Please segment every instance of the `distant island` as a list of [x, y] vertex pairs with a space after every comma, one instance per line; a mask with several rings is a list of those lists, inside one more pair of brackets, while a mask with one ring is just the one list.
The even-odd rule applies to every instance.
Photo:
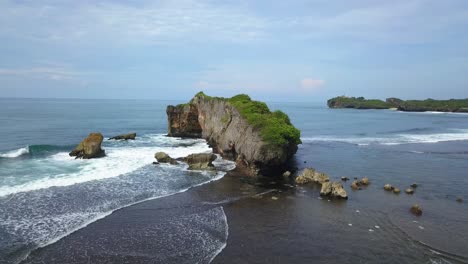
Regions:
[[389, 109], [402, 111], [415, 112], [435, 111], [440, 112], [461, 112], [468, 113], [468, 99], [461, 99], [439, 100], [430, 99], [422, 100], [403, 100], [396, 98], [387, 98], [385, 101], [377, 99], [366, 99], [363, 97], [354, 97], [340, 96], [328, 100], [327, 104], [329, 108], [343, 108], [366, 109]]

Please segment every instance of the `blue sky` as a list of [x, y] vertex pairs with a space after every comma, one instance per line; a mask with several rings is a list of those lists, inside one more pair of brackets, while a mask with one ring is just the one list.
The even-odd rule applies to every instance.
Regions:
[[0, 0], [0, 97], [187, 99], [200, 90], [219, 96], [247, 93], [260, 100], [281, 101], [320, 101], [338, 95], [361, 96], [377, 98], [395, 97], [420, 99], [425, 98], [468, 98], [468, 0], [396, 0], [392, 1], [354, 0], [226, 1], [179, 0], [175, 1], [104, 1]]

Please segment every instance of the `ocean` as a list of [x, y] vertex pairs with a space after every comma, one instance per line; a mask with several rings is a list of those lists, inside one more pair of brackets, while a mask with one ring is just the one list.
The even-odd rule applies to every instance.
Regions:
[[[386, 254], [398, 254], [394, 259], [402, 263], [462, 263], [468, 260], [468, 208], [465, 202], [457, 202], [456, 198], [468, 199], [468, 114], [427, 112], [413, 113], [384, 110], [328, 109], [325, 103], [268, 103], [271, 109], [280, 109], [289, 115], [293, 124], [300, 129], [302, 142], [294, 161], [299, 170], [309, 166], [329, 174], [332, 179], [370, 177], [371, 185], [363, 190], [353, 192], [345, 183], [350, 200], [337, 202], [320, 199], [317, 188], [298, 187], [291, 191], [276, 182], [265, 185], [253, 183], [233, 191], [232, 186], [252, 181], [243, 177], [224, 176], [236, 165], [218, 156], [215, 172], [188, 171], [186, 165], [153, 165], [155, 151], [163, 151], [176, 158], [193, 153], [212, 152], [204, 140], [165, 137], [167, 129], [166, 106], [181, 102], [149, 100], [4, 99], [0, 99], [0, 125], [2, 132], [0, 139], [0, 263], [64, 263], [63, 259], [85, 249], [86, 245], [79, 246], [76, 241], [85, 241], [99, 225], [109, 227], [116, 217], [128, 218], [138, 208], [164, 205], [166, 209], [157, 213], [162, 219], [134, 218], [124, 224], [138, 226], [145, 221], [144, 234], [108, 244], [115, 251], [110, 259], [108, 247], [105, 254], [95, 253], [96, 263], [119, 263], [119, 254], [133, 257], [129, 263], [226, 263], [257, 262], [291, 263], [293, 255], [295, 263], [308, 262], [313, 255], [319, 261], [324, 247], [343, 257], [328, 257], [330, 261], [374, 263]], [[137, 132], [136, 141], [116, 141], [104, 140], [105, 158], [86, 160], [76, 160], [67, 154], [91, 132], [101, 132], [105, 138], [129, 132]], [[288, 254], [268, 252], [267, 248], [281, 248], [270, 238], [261, 239], [266, 248], [253, 252], [239, 246], [248, 236], [252, 242], [276, 231], [282, 240], [295, 239], [305, 245], [323, 244], [305, 254], [293, 254], [298, 249], [290, 248]], [[265, 193], [274, 191], [283, 206], [280, 212], [257, 199], [246, 200], [249, 193]], [[419, 184], [414, 195], [387, 193], [382, 188], [387, 182], [403, 190], [413, 183]], [[272, 219], [276, 221], [255, 228], [243, 226], [251, 220], [240, 215], [255, 214], [259, 223]], [[423, 215], [417, 218], [409, 213], [409, 207], [415, 202], [423, 207]], [[314, 236], [305, 236], [290, 231], [304, 225], [314, 230]], [[287, 220], [297, 223], [294, 227], [281, 216], [285, 211], [298, 217]], [[353, 254], [349, 248], [367, 250], [368, 254]], [[360, 229], [360, 233], [344, 235], [350, 227]], [[87, 263], [76, 255], [75, 260], [67, 263]], [[174, 203], [185, 198], [191, 202], [182, 207], [185, 202]], [[176, 209], [177, 215], [169, 215], [169, 208]], [[349, 246], [339, 244], [338, 240], [349, 242]], [[304, 210], [307, 214], [298, 214], [296, 210]], [[137, 249], [123, 245], [138, 245]], [[202, 199], [209, 192], [210, 199]], [[251, 237], [253, 228], [257, 236]]]

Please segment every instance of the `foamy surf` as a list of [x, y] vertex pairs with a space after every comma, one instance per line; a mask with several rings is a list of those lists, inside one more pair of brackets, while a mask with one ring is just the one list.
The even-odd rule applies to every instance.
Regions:
[[374, 145], [399, 145], [403, 144], [432, 143], [456, 141], [463, 141], [468, 140], [468, 129], [453, 129], [452, 132], [441, 133], [423, 134], [408, 134], [404, 133], [394, 134], [389, 135], [386, 137], [380, 137], [378, 136], [374, 137], [364, 136], [366, 137], [354, 136], [326, 136], [310, 137], [300, 138], [304, 142], [340, 142], [353, 144], [361, 146]]
[[0, 158], [16, 158], [29, 153], [29, 148], [27, 145], [26, 147], [10, 151], [3, 153], [0, 154]]
[[[47, 157], [42, 160], [20, 161], [32, 169], [36, 166], [40, 167], [46, 165], [61, 169], [52, 173], [46, 173], [42, 175], [38, 175], [36, 179], [24, 183], [13, 185], [11, 182], [5, 185], [0, 186], [0, 197], [20, 192], [25, 192], [47, 188], [68, 186], [95, 180], [100, 180], [115, 177], [129, 173], [154, 162], [154, 152], [163, 151], [175, 158], [183, 157], [193, 153], [208, 153], [212, 151], [204, 140], [181, 139], [164, 137], [163, 135], [154, 135], [145, 142], [146, 147], [129, 145], [121, 145], [115, 144], [111, 147], [105, 147], [107, 157], [96, 159], [85, 160], [75, 159], [69, 156], [67, 152], [60, 152]], [[158, 146], [150, 147], [146, 146], [152, 142], [157, 142], [163, 145], [162, 147]], [[136, 144], [143, 144], [140, 141]], [[182, 146], [177, 145], [182, 143]]]

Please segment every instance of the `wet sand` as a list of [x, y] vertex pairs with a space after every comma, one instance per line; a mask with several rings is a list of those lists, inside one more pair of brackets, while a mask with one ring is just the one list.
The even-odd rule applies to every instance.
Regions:
[[[462, 254], [467, 252], [465, 243], [454, 249], [452, 240], [450, 251], [443, 248], [449, 238], [440, 236], [438, 248], [424, 245], [424, 240], [431, 241], [430, 225], [409, 213], [406, 208], [393, 201], [395, 197], [371, 185], [367, 190], [353, 192], [346, 186], [350, 196], [348, 201], [321, 199], [317, 186], [292, 186], [289, 179], [249, 178], [232, 171], [221, 180], [190, 189], [186, 192], [145, 202], [116, 211], [107, 217], [97, 221], [49, 246], [34, 251], [24, 263], [210, 263], [297, 263], [466, 263], [468, 258]], [[389, 208], [382, 208], [385, 203]]]

